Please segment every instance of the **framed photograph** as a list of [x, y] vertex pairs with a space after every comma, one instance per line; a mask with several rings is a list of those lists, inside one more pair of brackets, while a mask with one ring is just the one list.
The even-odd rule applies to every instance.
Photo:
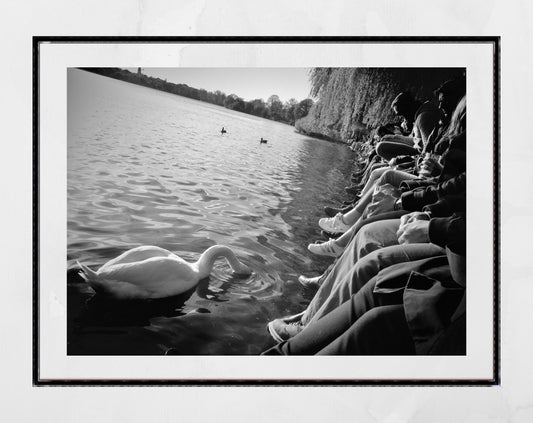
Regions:
[[34, 182], [33, 383], [39, 385], [496, 385], [499, 378], [499, 37], [35, 37], [33, 41]]

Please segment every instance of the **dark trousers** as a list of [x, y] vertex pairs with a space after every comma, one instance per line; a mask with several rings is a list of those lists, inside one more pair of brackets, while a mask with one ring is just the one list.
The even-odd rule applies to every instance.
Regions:
[[377, 154], [384, 159], [388, 161], [396, 157], [405, 155], [412, 156], [418, 155], [419, 151], [415, 148], [413, 143], [409, 137], [403, 137], [387, 136], [382, 139], [382, 141], [377, 144], [376, 149]]
[[414, 344], [407, 324], [402, 303], [402, 291], [385, 295], [372, 293], [377, 279], [373, 278], [356, 294], [349, 300], [325, 316], [306, 328], [293, 338], [275, 346], [263, 353], [265, 355], [403, 355], [415, 354]]

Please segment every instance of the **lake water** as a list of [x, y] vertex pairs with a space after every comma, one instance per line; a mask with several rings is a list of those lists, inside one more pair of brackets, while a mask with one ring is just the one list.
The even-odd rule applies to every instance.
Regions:
[[[274, 343], [265, 326], [272, 319], [302, 311], [315, 293], [304, 288], [296, 281], [300, 274], [315, 276], [327, 267], [331, 259], [314, 256], [306, 250], [307, 244], [321, 237], [316, 221], [323, 216], [322, 207], [346, 198], [343, 189], [348, 183], [353, 163], [353, 153], [345, 146], [311, 138], [295, 133], [293, 127], [197, 101], [72, 69], [68, 73], [68, 185], [67, 330], [68, 354], [161, 355], [173, 348], [173, 354], [257, 354]], [[194, 291], [182, 296], [157, 301], [115, 302], [100, 298], [77, 276], [76, 259], [95, 269], [128, 249], [141, 245], [156, 245], [172, 251], [188, 261], [195, 261], [206, 248], [216, 244], [229, 245], [254, 272], [246, 278], [233, 276], [225, 260], [217, 261], [210, 278], [202, 281]], [[219, 133], [222, 125], [229, 131], [223, 136]], [[268, 144], [259, 144], [260, 137], [268, 138]]]

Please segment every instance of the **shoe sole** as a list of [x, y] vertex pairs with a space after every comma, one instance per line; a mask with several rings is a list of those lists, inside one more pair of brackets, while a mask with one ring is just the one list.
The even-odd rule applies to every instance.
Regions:
[[293, 320], [301, 320], [301, 317], [305, 314], [305, 310], [301, 312], [294, 315], [288, 316], [281, 318], [281, 320], [288, 322], [292, 321]]
[[267, 325], [267, 329], [270, 335], [276, 342], [280, 343], [284, 341], [274, 330], [272, 327], [272, 322], [269, 322]]

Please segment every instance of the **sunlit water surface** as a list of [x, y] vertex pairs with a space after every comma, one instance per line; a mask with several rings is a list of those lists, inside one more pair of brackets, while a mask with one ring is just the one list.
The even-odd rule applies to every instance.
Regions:
[[[76, 70], [69, 70], [68, 75], [68, 354], [164, 354], [169, 350], [174, 354], [257, 354], [274, 343], [266, 331], [266, 323], [272, 319], [303, 310], [314, 294], [297, 283], [298, 274], [317, 275], [330, 264], [330, 259], [314, 256], [305, 249], [308, 243], [321, 237], [316, 221], [323, 216], [322, 208], [343, 199], [354, 156], [346, 146], [314, 139], [295, 133], [293, 127], [189, 99]], [[195, 261], [206, 248], [216, 244], [229, 245], [254, 272], [246, 278], [233, 276], [225, 260], [217, 261], [210, 278], [203, 280], [194, 291], [181, 296], [157, 301], [115, 302], [100, 298], [77, 276], [76, 259], [95, 269], [128, 249], [141, 245], [156, 245], [172, 251], [186, 260]], [[259, 144], [260, 137], [268, 138], [268, 144]], [[229, 132], [223, 136], [219, 132], [223, 125]]]

